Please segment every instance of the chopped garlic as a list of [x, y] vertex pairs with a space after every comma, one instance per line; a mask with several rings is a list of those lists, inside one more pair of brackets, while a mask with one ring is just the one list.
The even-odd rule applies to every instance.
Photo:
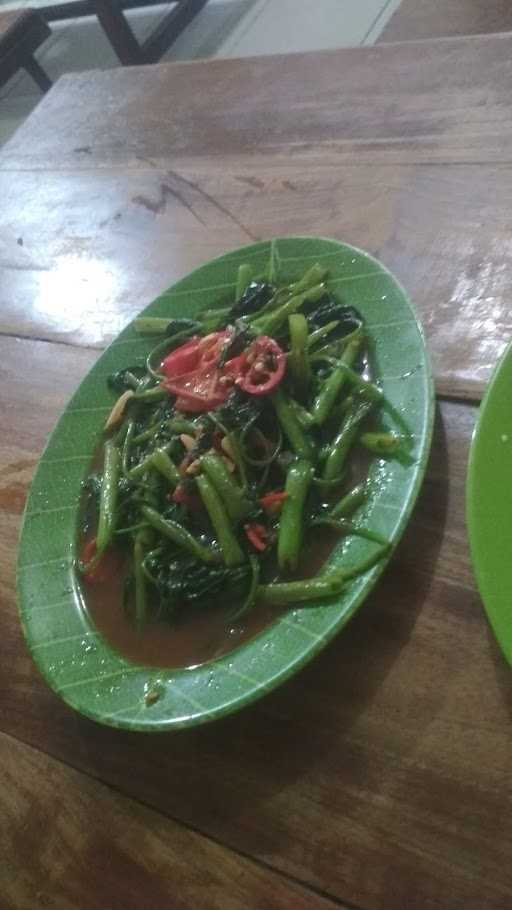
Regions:
[[134, 391], [130, 389], [123, 392], [114, 405], [109, 415], [104, 428], [106, 430], [110, 429], [119, 423], [123, 417], [127, 404], [134, 396]]

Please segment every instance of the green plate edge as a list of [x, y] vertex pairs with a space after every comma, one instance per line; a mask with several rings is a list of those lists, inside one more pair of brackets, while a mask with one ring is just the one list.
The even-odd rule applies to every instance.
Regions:
[[479, 591], [489, 620], [497, 640], [509, 664], [512, 664], [512, 453], [512, 343], [510, 343], [497, 364], [481, 404], [471, 444], [466, 485], [466, 511], [471, 557]]
[[[21, 530], [17, 572], [18, 605], [23, 631], [33, 659], [50, 687], [71, 707], [95, 721], [119, 728], [151, 732], [190, 727], [230, 714], [272, 690], [312, 659], [349, 620], [378, 580], [389, 559], [349, 584], [340, 599], [291, 610], [253, 639], [219, 659], [191, 669], [157, 669], [136, 665], [115, 652], [95, 629], [83, 607], [74, 568], [79, 488], [113, 399], [106, 387], [106, 375], [128, 363], [141, 362], [152, 344], [136, 335], [131, 322], [101, 355], [72, 398], [53, 431], [40, 460], [26, 505]], [[434, 388], [423, 333], [402, 287], [385, 267], [363, 250], [323, 237], [287, 237], [255, 243], [230, 252], [198, 268], [161, 295], [142, 312], [153, 315], [183, 315], [233, 298], [238, 263], [249, 260], [259, 272], [265, 269], [273, 242], [284, 277], [292, 280], [318, 259], [329, 267], [331, 286], [344, 302], [359, 307], [376, 342], [374, 360], [377, 375], [397, 414], [404, 418], [413, 438], [410, 464], [375, 459], [371, 467], [372, 494], [356, 518], [390, 538], [394, 549], [407, 523], [423, 479], [431, 443], [434, 409]], [[335, 548], [328, 564], [350, 564], [364, 557], [373, 545], [360, 538], [351, 538]], [[149, 707], [144, 702], [146, 689], [157, 686], [162, 696]], [[381, 422], [396, 426], [388, 413]]]

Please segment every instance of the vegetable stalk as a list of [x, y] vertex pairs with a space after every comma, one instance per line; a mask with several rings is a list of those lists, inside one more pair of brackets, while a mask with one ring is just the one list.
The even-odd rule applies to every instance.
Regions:
[[170, 540], [177, 546], [183, 549], [202, 562], [209, 563], [218, 561], [216, 552], [209, 547], [202, 544], [178, 522], [168, 519], [163, 518], [156, 510], [148, 506], [142, 506], [142, 513], [150, 525], [163, 536]]
[[346, 517], [352, 514], [365, 500], [367, 493], [367, 485], [362, 483], [357, 485], [345, 495], [341, 499], [329, 512], [330, 518], [337, 518]]
[[120, 460], [119, 451], [112, 439], [106, 439], [104, 451], [104, 464], [100, 495], [98, 528], [96, 538], [96, 552], [98, 556], [104, 551], [111, 541], [116, 521], [116, 509]]
[[325, 292], [325, 288], [323, 284], [319, 284], [301, 293], [296, 293], [291, 297], [277, 309], [261, 316], [250, 323], [257, 333], [268, 336], [274, 336], [278, 332], [289, 316], [299, 310], [306, 301], [316, 301], [320, 299]]
[[258, 586], [258, 597], [268, 603], [275, 605], [283, 605], [302, 602], [308, 602], [325, 598], [331, 598], [340, 594], [346, 582], [360, 575], [374, 567], [389, 551], [390, 547], [386, 544], [380, 547], [364, 560], [354, 566], [344, 569], [336, 569], [314, 578], [301, 581], [267, 584]]
[[235, 522], [241, 519], [250, 510], [250, 505], [240, 488], [233, 479], [227, 468], [225, 463], [219, 455], [210, 452], [201, 458], [201, 466], [222, 501], [230, 519]]
[[280, 425], [290, 444], [295, 454], [312, 461], [314, 452], [312, 443], [304, 431], [294, 409], [280, 387], [272, 396], [272, 402], [275, 408]]
[[288, 371], [291, 375], [294, 386], [300, 397], [304, 397], [307, 392], [311, 379], [311, 370], [307, 353], [308, 345], [308, 326], [306, 318], [302, 313], [296, 313], [289, 316], [290, 350], [287, 362]]
[[341, 358], [341, 362], [333, 371], [323, 385], [312, 407], [312, 413], [316, 423], [321, 426], [327, 419], [335, 402], [338, 398], [343, 385], [347, 377], [345, 366], [350, 367], [355, 361], [361, 348], [361, 341], [358, 337], [348, 344]]
[[198, 489], [209, 516], [222, 552], [225, 564], [229, 567], [239, 565], [244, 559], [243, 553], [237, 540], [222, 502], [210, 481], [205, 475], [198, 475], [197, 480]]
[[303, 511], [306, 498], [313, 474], [312, 464], [304, 459], [291, 464], [288, 470], [285, 490], [287, 496], [283, 503], [279, 528], [278, 545], [278, 562], [281, 570], [293, 571], [297, 568], [304, 527]]
[[340, 476], [350, 449], [358, 431], [359, 425], [372, 408], [372, 402], [367, 400], [362, 400], [355, 403], [354, 408], [348, 414], [332, 444], [331, 451], [325, 463], [323, 474], [323, 479], [328, 481]]
[[246, 263], [240, 265], [238, 269], [237, 281], [235, 297], [236, 301], [240, 300], [244, 292], [251, 281], [252, 275], [252, 267]]

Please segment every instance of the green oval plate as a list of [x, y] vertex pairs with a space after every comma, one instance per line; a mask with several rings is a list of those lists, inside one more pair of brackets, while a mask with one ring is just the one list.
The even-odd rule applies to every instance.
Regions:
[[[49, 685], [74, 709], [99, 722], [132, 730], [161, 731], [203, 723], [233, 712], [276, 687], [318, 653], [354, 613], [383, 571], [384, 563], [351, 582], [340, 599], [290, 611], [249, 642], [219, 659], [191, 669], [163, 670], [136, 665], [113, 650], [99, 634], [83, 608], [75, 571], [75, 547], [80, 489], [113, 399], [106, 386], [107, 375], [127, 364], [143, 363], [152, 341], [137, 336], [131, 323], [102, 355], [74, 395], [51, 436], [37, 468], [24, 516], [18, 560], [18, 591], [21, 620], [30, 652]], [[383, 423], [391, 428], [403, 419], [413, 439], [408, 464], [376, 459], [371, 467], [372, 493], [357, 518], [396, 543], [404, 529], [420, 487], [430, 446], [433, 414], [433, 386], [422, 332], [402, 288], [382, 265], [362, 251], [329, 239], [290, 237], [273, 241], [281, 277], [293, 281], [318, 259], [329, 268], [330, 285], [340, 298], [361, 310], [375, 343], [374, 370], [394, 411], [383, 412]], [[271, 242], [262, 242], [236, 250], [199, 268], [163, 294], [143, 312], [153, 315], [188, 315], [233, 299], [238, 263], [249, 260], [261, 273], [268, 265]], [[350, 564], [364, 558], [372, 544], [360, 538], [350, 538], [333, 551], [329, 564]], [[161, 697], [148, 707], [143, 694], [156, 685]]]
[[508, 662], [512, 665], [512, 533], [512, 388], [512, 344], [508, 345], [495, 370], [481, 406], [471, 445], [466, 488], [466, 509], [471, 555], [478, 586], [491, 626]]

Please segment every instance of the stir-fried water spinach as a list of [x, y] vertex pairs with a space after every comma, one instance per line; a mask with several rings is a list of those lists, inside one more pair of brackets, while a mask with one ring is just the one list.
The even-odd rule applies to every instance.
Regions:
[[[128, 554], [130, 568], [126, 583], [126, 604], [140, 627], [155, 614], [170, 617], [187, 608], [210, 606], [217, 598], [234, 603], [233, 616], [243, 616], [259, 599], [274, 604], [305, 602], [337, 595], [349, 579], [368, 569], [386, 553], [389, 544], [377, 534], [351, 521], [368, 494], [365, 481], [354, 485], [347, 465], [356, 445], [382, 456], [394, 455], [401, 444], [400, 436], [379, 430], [375, 423], [383, 401], [381, 390], [366, 374], [368, 342], [364, 322], [358, 311], [339, 302], [330, 291], [327, 272], [317, 263], [295, 283], [279, 283], [272, 265], [267, 276], [254, 276], [248, 264], [238, 269], [235, 300], [190, 319], [141, 318], [134, 323], [138, 333], [160, 336], [144, 367], [129, 365], [109, 378], [108, 386], [119, 394], [106, 425], [101, 469], [86, 480], [88, 526], [80, 566], [86, 584], [102, 584], [108, 553], [120, 548]], [[371, 540], [375, 548], [363, 564], [324, 572], [306, 580], [295, 577], [309, 537], [321, 525], [340, 535], [358, 534]]]

